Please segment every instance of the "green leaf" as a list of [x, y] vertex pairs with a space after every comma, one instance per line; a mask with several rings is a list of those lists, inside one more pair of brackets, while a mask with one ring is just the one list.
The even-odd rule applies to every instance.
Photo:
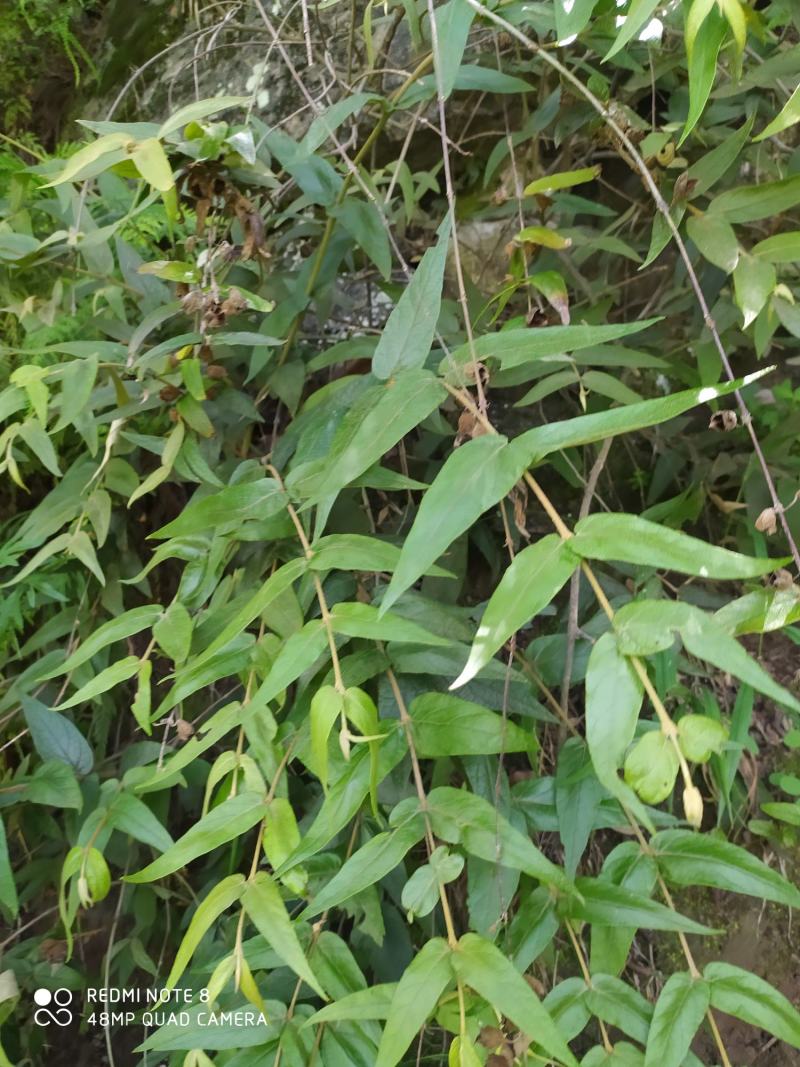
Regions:
[[757, 142], [776, 135], [800, 121], [800, 86], [798, 86], [779, 113], [753, 140]]
[[555, 451], [590, 443], [668, 421], [697, 405], [724, 396], [761, 377], [765, 370], [731, 382], [683, 391], [664, 397], [536, 427], [514, 439], [513, 445], [528, 449], [531, 463]]
[[159, 129], [157, 135], [160, 139], [166, 137], [192, 122], [197, 122], [217, 112], [231, 108], [248, 106], [253, 98], [245, 96], [222, 95], [193, 102], [179, 109], [170, 118], [166, 119]]
[[212, 494], [194, 497], [175, 520], [162, 527], [149, 537], [160, 539], [189, 536], [222, 527], [240, 524], [248, 519], [263, 520], [283, 510], [285, 498], [274, 479], [265, 479], [228, 486]]
[[391, 1010], [391, 1006], [398, 983], [381, 983], [367, 989], [363, 989], [342, 997], [313, 1014], [303, 1025], [307, 1027], [331, 1022], [361, 1020], [379, 1020], [387, 1018]]
[[347, 197], [339, 209], [332, 212], [342, 226], [353, 238], [377, 268], [383, 278], [389, 280], [391, 273], [391, 252], [388, 235], [378, 208], [371, 202], [352, 197]]
[[451, 854], [445, 846], [439, 846], [431, 854], [427, 863], [417, 868], [408, 880], [402, 890], [401, 901], [403, 907], [409, 915], [409, 921], [428, 915], [440, 900], [439, 887], [445, 885], [459, 877], [464, 867], [464, 858], [457, 854]]
[[264, 872], [259, 872], [248, 884], [242, 899], [244, 909], [258, 931], [287, 965], [308, 985], [326, 1001], [327, 996], [308, 963], [275, 882]]
[[[450, 233], [450, 219], [448, 214], [437, 233], [437, 243], [428, 248], [382, 330], [372, 361], [372, 371], [376, 378], [386, 380], [405, 368], [418, 368], [423, 365], [431, 349], [441, 304], [442, 283]], [[462, 5], [468, 12], [473, 13], [464, 0], [450, 0], [450, 4]]]
[[[602, 167], [598, 164], [587, 168], [551, 174], [537, 179], [527, 185], [524, 189], [524, 195], [529, 196], [541, 194], [547, 195], [555, 191], [592, 181], [600, 174]], [[587, 3], [593, 8], [595, 0], [577, 0], [575, 7], [586, 7]], [[600, 343], [596, 341], [592, 343]]]
[[415, 750], [420, 758], [437, 758], [454, 755], [484, 755], [492, 753], [529, 751], [535, 744], [534, 737], [511, 721], [481, 706], [444, 693], [432, 692], [416, 697], [409, 706]]
[[[177, 665], [183, 662], [188, 656], [191, 643], [193, 624], [192, 619], [184, 605], [179, 600], [174, 600], [153, 627], [153, 635], [162, 651]], [[198, 665], [193, 663], [193, 668]]]
[[90, 701], [101, 695], [122, 682], [134, 676], [139, 670], [139, 659], [135, 656], [129, 656], [105, 669], [83, 686], [67, 700], [58, 705], [58, 710], [64, 710]]
[[644, 895], [614, 884], [602, 878], [577, 878], [575, 884], [577, 894], [564, 903], [566, 915], [570, 918], [589, 923], [595, 926], [615, 928], [623, 925], [638, 928], [655, 929], [703, 935], [713, 934], [713, 930]]
[[372, 838], [347, 861], [314, 898], [313, 903], [303, 911], [303, 918], [308, 919], [342, 903], [371, 885], [375, 885], [399, 865], [407, 853], [425, 835], [425, 825], [422, 816], [418, 814], [396, 829], [378, 834]]
[[455, 689], [471, 680], [513, 634], [544, 608], [567, 582], [578, 565], [577, 560], [566, 543], [556, 533], [546, 536], [517, 555], [505, 572], [497, 588], [490, 599], [482, 617], [467, 663], [462, 672], [449, 688]]
[[164, 987], [170, 991], [180, 979], [193, 956], [200, 942], [217, 919], [233, 904], [241, 899], [247, 886], [247, 882], [242, 874], [234, 874], [222, 880], [212, 888], [199, 905], [195, 911], [178, 949]]
[[320, 688], [312, 697], [309, 718], [310, 722], [311, 752], [313, 759], [313, 768], [322, 785], [323, 791], [327, 793], [328, 779], [328, 742], [331, 731], [337, 720], [342, 716], [344, 709], [344, 696], [332, 686], [328, 685]]
[[723, 579], [741, 579], [755, 577], [771, 572], [786, 563], [785, 559], [772, 560], [751, 558], [705, 542], [681, 532], [633, 515], [598, 513], [580, 520], [575, 527], [575, 537], [569, 541], [570, 548], [580, 556], [591, 559], [619, 561], [657, 568], [674, 570], [706, 578]]
[[70, 181], [78, 180], [83, 176], [83, 172], [89, 170], [93, 164], [104, 156], [117, 151], [132, 140], [129, 134], [114, 132], [101, 137], [80, 149], [67, 160], [63, 168], [56, 178], [45, 184], [43, 188], [49, 188]]
[[733, 274], [735, 301], [743, 315], [743, 327], [745, 328], [753, 322], [766, 304], [772, 294], [776, 284], [776, 272], [772, 263], [760, 258], [743, 253]]
[[431, 938], [406, 968], [395, 989], [386, 1023], [383, 1032], [374, 1067], [396, 1067], [413, 1040], [428, 1018], [435, 1010], [442, 993], [455, 980], [450, 960], [454, 955], [446, 941], [441, 938]]
[[435, 10], [437, 46], [434, 52], [434, 58], [442, 101], [446, 100], [453, 90], [462, 61], [471, 25], [476, 11], [464, 0], [449, 0]]
[[763, 1029], [796, 1048], [800, 1048], [800, 1014], [788, 999], [762, 978], [748, 971], [724, 962], [712, 962], [705, 967], [703, 976], [710, 986], [710, 1002], [712, 1007], [735, 1017], [757, 1028]]
[[0, 904], [6, 914], [12, 920], [16, 919], [19, 909], [19, 903], [11, 864], [8, 851], [6, 834], [2, 817], [0, 817]]
[[381, 603], [381, 612], [386, 611], [446, 550], [451, 543], [476, 522], [480, 515], [510, 492], [528, 465], [526, 450], [519, 448], [500, 435], [485, 435], [473, 439], [450, 454], [422, 500], [413, 525], [406, 538], [392, 579]]
[[700, 216], [689, 216], [686, 225], [687, 233], [705, 259], [729, 274], [736, 268], [740, 254], [739, 245], [734, 230], [726, 220], [707, 213]]
[[172, 189], [174, 185], [174, 181], [171, 167], [160, 141], [156, 138], [150, 138], [138, 143], [131, 154], [131, 158], [144, 180], [160, 192], [165, 193]]
[[[312, 570], [323, 571], [334, 569], [367, 572], [394, 572], [401, 554], [401, 549], [390, 542], [359, 534], [332, 534], [321, 538], [313, 546], [313, 555], [308, 565]], [[426, 573], [440, 577], [446, 577], [449, 573], [440, 567], [431, 566]], [[423, 483], [418, 488], [425, 488]]]
[[92, 751], [82, 734], [66, 717], [48, 708], [35, 698], [23, 696], [21, 700], [24, 716], [36, 750], [44, 760], [53, 759], [69, 765], [80, 775], [86, 775], [91, 771], [94, 760]]
[[137, 840], [149, 845], [161, 852], [168, 850], [174, 843], [172, 837], [146, 804], [131, 793], [122, 791], [113, 800], [109, 806], [108, 813], [109, 825], [120, 831], [133, 837]]
[[659, 5], [660, 0], [631, 0], [623, 23], [616, 36], [614, 43], [604, 57], [603, 62], [607, 61], [630, 42], [636, 35], [650, 20]]
[[800, 175], [794, 175], [784, 179], [726, 190], [713, 198], [708, 213], [725, 219], [732, 224], [742, 224], [779, 216], [797, 205], [800, 200]]
[[419, 624], [395, 614], [379, 610], [370, 604], [340, 602], [333, 607], [330, 614], [331, 625], [335, 633], [340, 633], [350, 637], [358, 637], [371, 640], [404, 642], [435, 646], [445, 646], [451, 643], [448, 638], [435, 635]]
[[678, 723], [678, 732], [680, 748], [687, 760], [698, 763], [706, 763], [714, 753], [720, 753], [728, 737], [728, 732], [722, 723], [707, 716], [696, 714], [687, 714], [682, 716]]
[[657, 804], [666, 799], [672, 792], [680, 765], [678, 754], [672, 741], [659, 730], [653, 730], [645, 734], [636, 743], [626, 757], [624, 767], [625, 780], [647, 804]]
[[430, 372], [416, 367], [407, 367], [385, 382], [368, 389], [344, 418], [336, 433], [326, 458], [304, 465], [293, 471], [286, 480], [287, 487], [295, 494], [312, 503], [334, 495], [366, 471], [432, 412], [446, 397], [445, 389]]
[[709, 1007], [710, 992], [708, 983], [687, 973], [677, 973], [670, 976], [663, 988], [656, 1004], [648, 1036], [644, 1067], [681, 1067], [692, 1041]]
[[154, 881], [165, 877], [201, 856], [233, 841], [262, 820], [266, 809], [264, 798], [259, 794], [245, 792], [225, 800], [197, 822], [173, 845], [152, 863], [136, 873], [126, 876], [125, 880], [136, 884]]
[[56, 677], [66, 673], [70, 673], [108, 645], [124, 640], [152, 626], [161, 615], [162, 609], [160, 604], [148, 604], [125, 612], [111, 619], [99, 627], [79, 645], [77, 649], [55, 670], [44, 676], [44, 680]]
[[752, 249], [752, 255], [772, 263], [788, 263], [800, 261], [800, 229], [775, 235], [757, 243]]
[[569, 738], [559, 751], [557, 763], [555, 786], [555, 799], [559, 833], [564, 849], [564, 866], [568, 875], [573, 878], [594, 826], [597, 806], [604, 795], [604, 791], [593, 770], [586, 745], [578, 738]]
[[428, 796], [428, 813], [435, 836], [450, 844], [461, 844], [466, 851], [477, 857], [524, 873], [545, 883], [567, 890], [571, 886], [563, 871], [544, 856], [523, 833], [518, 830], [482, 797], [464, 790], [444, 786], [433, 789]]
[[[474, 346], [475, 356], [478, 360], [497, 359], [504, 370], [539, 360], [596, 346], [626, 337], [648, 328], [661, 320], [654, 318], [634, 323], [606, 325], [584, 325], [552, 326], [534, 329], [510, 329], [488, 334], [476, 339]], [[446, 373], [451, 367], [451, 360], [460, 365], [472, 360], [472, 349], [465, 344], [454, 351], [450, 359], [444, 359], [440, 365], [440, 373]]]
[[[716, 73], [717, 58], [727, 30], [727, 22], [715, 6], [710, 9], [697, 33], [688, 58], [689, 92], [689, 112], [678, 144], [679, 148], [694, 128], [702, 114], [714, 84]], [[699, 5], [709, 8], [704, 0], [694, 0], [693, 9]], [[687, 47], [689, 36], [688, 19], [687, 21]]]
[[764, 899], [794, 907], [800, 906], [800, 891], [775, 871], [742, 848], [710, 834], [699, 834], [681, 830], [666, 830], [658, 833], [651, 842], [659, 868], [667, 881], [679, 885], [703, 885]]
[[530, 986], [496, 946], [474, 933], [468, 933], [461, 938], [452, 956], [452, 965], [460, 979], [491, 1004], [556, 1060], [573, 1067], [577, 1067], [577, 1061], [563, 1039], [555, 1023]]
[[58, 760], [46, 760], [34, 770], [25, 787], [24, 798], [27, 802], [63, 808], [81, 809], [83, 805], [83, 797], [72, 766]]
[[303, 574], [307, 565], [305, 559], [296, 559], [283, 564], [267, 579], [257, 591], [228, 621], [211, 643], [191, 661], [192, 669], [198, 668], [210, 660], [244, 630], [292, 586], [295, 580]]
[[620, 979], [608, 974], [592, 974], [592, 987], [586, 992], [586, 1005], [594, 1015], [620, 1030], [640, 1043], [645, 1044], [654, 1008], [638, 991]]

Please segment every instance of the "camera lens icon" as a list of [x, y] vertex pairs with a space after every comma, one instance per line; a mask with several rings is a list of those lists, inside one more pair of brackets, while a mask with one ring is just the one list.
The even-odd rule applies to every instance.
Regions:
[[[73, 997], [73, 992], [65, 988], [59, 988], [53, 991], [43, 988], [39, 988], [32, 995], [37, 1008], [34, 1014], [34, 1022], [40, 1026], [49, 1026], [52, 1022], [59, 1026], [68, 1026], [72, 1021], [73, 1014], [70, 1007]], [[52, 1009], [50, 1005], [56, 1006]]]

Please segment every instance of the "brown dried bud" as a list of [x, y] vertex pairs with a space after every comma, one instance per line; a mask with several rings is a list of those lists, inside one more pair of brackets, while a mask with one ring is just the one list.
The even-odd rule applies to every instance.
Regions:
[[776, 588], [780, 590], [789, 590], [794, 586], [792, 574], [788, 570], [781, 568], [772, 575], [771, 584]]
[[213, 351], [210, 345], [203, 343], [199, 350], [199, 358], [207, 363], [211, 362], [213, 359]]
[[205, 372], [208, 377], [212, 379], [222, 379], [227, 376], [227, 372], [224, 366], [217, 364], [209, 364], [206, 368]]
[[246, 300], [237, 288], [231, 287], [225, 300], [222, 305], [222, 311], [225, 316], [230, 316], [246, 310], [248, 305]]
[[161, 390], [159, 394], [160, 399], [166, 403], [169, 403], [177, 399], [181, 394], [180, 389], [173, 385], [166, 385]]
[[193, 725], [185, 719], [179, 718], [176, 723], [176, 732], [178, 737], [182, 742], [186, 742], [192, 737], [195, 732]]
[[187, 314], [193, 314], [204, 309], [205, 302], [205, 295], [200, 289], [193, 289], [184, 295], [181, 300], [183, 311]]
[[777, 533], [777, 515], [776, 510], [772, 507], [768, 507], [761, 512], [755, 521], [755, 527], [758, 531], [766, 534], [769, 536]]
[[506, 1039], [505, 1034], [498, 1027], [486, 1026], [480, 1032], [478, 1039], [479, 1043], [485, 1048], [493, 1050], [504, 1044]]
[[727, 409], [716, 412], [712, 416], [709, 423], [709, 428], [716, 431], [728, 432], [736, 428], [738, 424], [737, 412]]
[[168, 412], [168, 416], [171, 422], [176, 423], [179, 421], [179, 414], [175, 408], [170, 408]]
[[695, 786], [691, 785], [686, 787], [683, 792], [683, 806], [687, 822], [696, 829], [700, 828], [703, 816], [703, 802], [701, 793]]

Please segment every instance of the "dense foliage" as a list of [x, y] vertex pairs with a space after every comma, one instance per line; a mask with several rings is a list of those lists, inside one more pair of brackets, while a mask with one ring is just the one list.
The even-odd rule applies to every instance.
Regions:
[[[273, 9], [257, 0], [235, 11], [271, 43], [266, 61], [288, 70], [298, 92], [296, 111], [273, 124], [260, 117], [259, 92], [191, 101], [172, 113], [83, 122], [83, 145], [50, 157], [9, 145], [0, 166], [1, 433], [0, 907], [8, 923], [0, 945], [0, 1064], [58, 1064], [89, 1047], [93, 1063], [237, 1067], [556, 1064], [589, 1067], [692, 1067], [753, 1062], [727, 1048], [730, 1016], [766, 1034], [764, 1063], [795, 1063], [800, 1016], [775, 979], [717, 957], [719, 927], [733, 926], [737, 899], [753, 897], [789, 939], [799, 814], [792, 646], [800, 641], [797, 564], [800, 397], [792, 381], [799, 337], [799, 28], [792, 4], [719, 0], [544, 3], [410, 0]], [[136, 1003], [127, 1019], [88, 997], [98, 988], [178, 991], [156, 1010]], [[72, 992], [70, 1027], [37, 1024], [35, 989]]]

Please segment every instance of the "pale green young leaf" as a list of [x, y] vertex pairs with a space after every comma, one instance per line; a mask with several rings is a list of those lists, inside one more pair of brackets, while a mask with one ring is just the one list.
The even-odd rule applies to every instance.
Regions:
[[173, 115], [164, 121], [158, 130], [158, 138], [164, 138], [192, 122], [199, 122], [203, 119], [220, 111], [232, 108], [244, 107], [250, 103], [252, 98], [248, 96], [221, 95], [192, 102], [176, 111]]
[[[569, 171], [554, 173], [534, 180], [524, 188], [524, 196], [530, 196], [542, 194], [546, 195], [556, 191], [592, 181], [599, 176], [601, 169], [600, 165], [595, 165], [590, 167]], [[584, 7], [588, 4], [593, 5], [593, 0], [583, 0]], [[576, 7], [581, 6], [579, 1]], [[557, 0], [559, 4], [563, 0]]]
[[328, 781], [328, 743], [330, 734], [337, 720], [342, 716], [344, 707], [344, 696], [332, 686], [328, 685], [319, 688], [312, 698], [309, 715], [311, 742], [311, 754], [313, 758], [313, 768], [322, 785], [323, 791], [327, 793]]
[[800, 121], [800, 86], [798, 86], [777, 116], [753, 139], [757, 142], [775, 136]]

